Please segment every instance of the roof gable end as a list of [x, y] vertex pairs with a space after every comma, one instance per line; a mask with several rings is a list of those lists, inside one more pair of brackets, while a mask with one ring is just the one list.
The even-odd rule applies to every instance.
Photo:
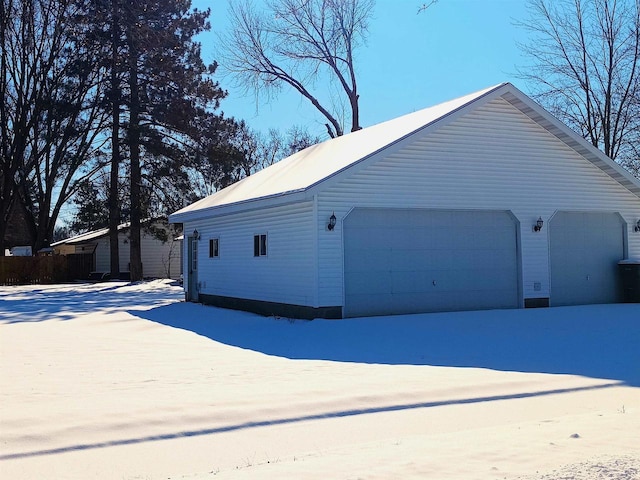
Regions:
[[640, 198], [640, 179], [635, 177], [625, 169], [567, 126], [536, 102], [520, 91], [515, 86], [508, 84], [510, 88], [505, 93], [501, 95], [504, 99], [583, 157], [592, 163], [634, 194]]

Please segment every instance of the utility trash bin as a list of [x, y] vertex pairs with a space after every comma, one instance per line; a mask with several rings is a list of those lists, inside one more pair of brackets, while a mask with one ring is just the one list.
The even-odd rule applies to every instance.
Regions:
[[622, 289], [623, 289], [623, 302], [628, 303], [640, 303], [640, 259], [628, 259], [618, 262]]

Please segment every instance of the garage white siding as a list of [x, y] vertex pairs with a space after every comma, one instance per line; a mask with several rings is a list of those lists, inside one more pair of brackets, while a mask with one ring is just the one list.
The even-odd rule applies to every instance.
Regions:
[[[352, 272], [350, 261], [361, 254], [345, 232], [349, 214], [357, 209], [510, 212], [514, 219], [519, 257], [517, 274], [518, 306], [546, 306], [552, 294], [550, 259], [550, 232], [556, 212], [569, 211], [617, 214], [623, 220], [625, 255], [640, 258], [640, 237], [631, 227], [640, 217], [640, 183], [567, 128], [513, 86], [505, 83], [310, 147], [266, 169], [171, 215], [171, 221], [184, 223], [186, 233], [197, 227], [203, 236], [199, 253], [202, 295], [243, 298], [248, 308], [260, 309], [260, 301], [314, 307], [302, 313], [340, 315], [354, 284], [344, 282]], [[275, 258], [245, 259], [240, 256], [252, 251], [252, 239], [255, 234], [268, 234], [270, 245], [280, 242], [287, 247]], [[221, 255], [209, 265], [203, 262], [208, 239], [219, 238]], [[475, 232], [479, 228], [473, 217], [465, 219], [466, 226], [452, 228]], [[326, 228], [332, 213], [338, 218], [336, 228]], [[540, 232], [532, 228], [540, 216], [545, 223]], [[232, 257], [225, 260], [225, 245], [232, 244]], [[391, 282], [406, 282], [409, 277], [397, 278]]]
[[[316, 233], [314, 226], [314, 202], [295, 204], [263, 209], [216, 217], [199, 222], [184, 223], [185, 239], [197, 228], [200, 235], [198, 254], [198, 280], [201, 294], [287, 304], [315, 306], [317, 286], [316, 265], [317, 260]], [[254, 235], [267, 234], [267, 256], [254, 257]], [[219, 239], [219, 257], [209, 258], [209, 239]], [[187, 256], [186, 241], [183, 254]]]
[[[435, 131], [413, 137], [387, 149], [368, 160], [352, 167], [347, 175], [329, 180], [324, 188], [318, 192], [319, 272], [319, 304], [324, 305], [342, 305], [344, 288], [343, 235], [342, 221], [353, 207], [510, 210], [521, 224], [522, 286], [524, 298], [550, 297], [550, 284], [548, 224], [539, 232], [532, 232], [532, 226], [540, 215], [546, 222], [558, 210], [577, 210], [619, 212], [626, 223], [632, 225], [640, 216], [638, 198], [504, 99], [497, 98]], [[640, 237], [631, 227], [628, 242], [629, 256], [640, 257]], [[327, 231], [326, 222], [333, 211], [339, 219], [335, 231]]]

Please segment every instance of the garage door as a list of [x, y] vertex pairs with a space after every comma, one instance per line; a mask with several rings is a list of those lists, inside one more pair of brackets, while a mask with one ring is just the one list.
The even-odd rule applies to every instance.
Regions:
[[549, 223], [551, 284], [550, 304], [554, 306], [605, 303], [613, 303], [619, 300], [620, 289], [618, 285], [617, 262], [624, 258], [624, 224], [621, 217], [616, 213], [557, 212]]
[[516, 221], [508, 211], [458, 211], [379, 209], [354, 209], [344, 220], [345, 261], [345, 317], [424, 312], [506, 308], [515, 308], [519, 306], [517, 235]]

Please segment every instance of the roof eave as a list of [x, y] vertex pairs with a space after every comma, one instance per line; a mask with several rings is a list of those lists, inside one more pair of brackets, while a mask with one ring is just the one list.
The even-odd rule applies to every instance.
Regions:
[[302, 188], [285, 192], [192, 210], [176, 212], [169, 217], [170, 223], [193, 221], [210, 216], [221, 216], [273, 205], [296, 202], [309, 197], [325, 186], [327, 182], [336, 181], [359, 165], [366, 164], [367, 160], [374, 158], [391, 149], [399, 148], [415, 135], [439, 128], [451, 122], [468, 111], [496, 98], [502, 97], [556, 137], [635, 195], [640, 198], [640, 181], [622, 167], [584, 139], [545, 109], [508, 82], [497, 85], [472, 99], [372, 152]]
[[184, 223], [198, 220], [205, 217], [216, 216], [221, 216], [248, 211], [267, 206], [275, 206], [290, 203], [295, 203], [306, 199], [305, 193], [308, 191], [309, 187], [303, 188], [266, 196], [259, 197], [225, 204], [206, 207], [200, 209], [183, 212], [179, 211], [169, 215], [169, 223]]

